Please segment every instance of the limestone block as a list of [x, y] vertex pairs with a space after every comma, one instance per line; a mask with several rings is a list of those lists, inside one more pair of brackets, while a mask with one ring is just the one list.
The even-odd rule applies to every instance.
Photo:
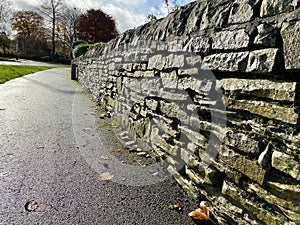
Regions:
[[127, 71], [132, 72], [133, 68], [133, 64], [131, 63], [124, 63], [123, 65], [123, 69]]
[[187, 18], [186, 27], [186, 34], [188, 35], [194, 32], [197, 32], [201, 23], [201, 22], [203, 15], [204, 12], [207, 6], [207, 2], [205, 1], [201, 2], [197, 2], [193, 8], [188, 19]]
[[193, 53], [198, 53], [206, 55], [207, 54], [211, 51], [211, 46], [212, 42], [211, 38], [203, 36], [193, 36], [185, 47], [187, 49], [190, 51], [195, 52]]
[[280, 225], [284, 224], [295, 225], [295, 223], [289, 223], [285, 218], [281, 216], [277, 216], [277, 215], [261, 207], [259, 203], [256, 202], [251, 199], [243, 197], [243, 196], [247, 196], [247, 193], [245, 191], [231, 183], [227, 181], [224, 181], [222, 189], [222, 193], [227, 195], [231, 197], [234, 200], [238, 202], [250, 212], [265, 224]]
[[218, 70], [222, 71], [235, 72], [239, 71], [240, 72], [244, 72], [246, 69], [247, 64], [248, 60], [249, 52], [241, 52], [237, 53], [223, 53], [215, 54], [204, 57], [201, 69], [208, 70]]
[[133, 70], [137, 71], [140, 70], [146, 70], [147, 68], [147, 63], [137, 63], [133, 64]]
[[298, 115], [293, 107], [290, 108], [286, 107], [279, 106], [275, 104], [265, 102], [261, 101], [247, 100], [236, 100], [230, 99], [227, 104], [228, 109], [234, 109], [243, 110], [259, 115], [266, 117], [270, 119], [274, 119], [288, 123], [293, 124], [297, 124], [298, 116]]
[[175, 89], [177, 88], [177, 83], [178, 79], [176, 71], [173, 71], [169, 73], [161, 72], [160, 75], [162, 80], [163, 86], [164, 88], [168, 88]]
[[171, 145], [166, 142], [166, 140], [158, 136], [158, 137], [155, 138], [155, 142], [152, 143], [158, 146], [165, 152], [169, 154], [169, 155], [176, 156], [179, 154], [179, 148], [176, 146]]
[[240, 133], [236, 133], [232, 131], [228, 131], [226, 134], [226, 136], [224, 139], [224, 143], [229, 146], [232, 147], [239, 149], [241, 151], [254, 154], [254, 153], [258, 153], [259, 149], [259, 142], [248, 136], [244, 134]]
[[219, 155], [219, 159], [223, 162], [242, 173], [248, 177], [252, 180], [262, 185], [264, 182], [266, 171], [259, 166], [255, 164], [252, 160], [247, 159], [243, 156], [232, 152], [233, 151], [230, 151], [224, 147], [222, 147], [222, 149]]
[[[206, 145], [207, 140], [206, 137], [198, 132], [196, 132], [184, 126], [179, 126], [181, 133], [185, 135], [187, 138], [186, 143], [193, 142], [200, 146], [205, 147]], [[181, 137], [181, 141], [183, 141], [185, 140], [184, 137]]]
[[284, 46], [284, 48], [285, 68], [288, 69], [300, 70], [300, 50], [299, 52], [300, 46], [300, 21], [299, 21], [294, 24], [284, 23], [282, 27], [281, 34], [283, 40]]
[[273, 167], [283, 172], [300, 181], [300, 164], [291, 156], [281, 152], [275, 151], [274, 151], [272, 155], [272, 167]]
[[174, 178], [183, 188], [189, 195], [191, 198], [196, 199], [199, 197], [199, 190], [188, 180], [184, 178], [178, 173], [174, 167], [170, 166], [169, 165], [167, 169], [169, 172]]
[[274, 81], [258, 79], [242, 79], [230, 78], [228, 79], [217, 80], [217, 86], [223, 89], [226, 95], [236, 96], [243, 95], [247, 95], [265, 98], [269, 98], [273, 100], [282, 101], [287, 101], [294, 102], [296, 95], [296, 88], [297, 82], [286, 82]]
[[185, 170], [185, 171], [187, 175], [192, 181], [198, 185], [201, 185], [205, 183], [204, 177], [203, 179], [200, 175], [199, 177], [199, 173], [197, 173], [191, 169], [190, 170], [187, 166]]
[[165, 91], [160, 92], [162, 93], [162, 97], [167, 100], [172, 101], [181, 101], [185, 102], [188, 101], [192, 101], [188, 99], [189, 97], [189, 95], [184, 91], [177, 90], [173, 92]]
[[166, 63], [165, 61], [164, 69], [180, 68], [184, 67], [185, 63], [185, 58], [183, 54], [175, 53], [173, 54], [169, 54], [171, 55], [166, 56]]
[[146, 105], [150, 110], [155, 111], [157, 110], [158, 106], [158, 101], [154, 99], [146, 99], [145, 102]]
[[172, 137], [177, 137], [179, 135], [179, 131], [175, 129], [171, 126], [171, 124], [166, 123], [164, 120], [156, 117], [154, 117], [153, 120], [158, 127], [166, 134], [170, 135]]
[[200, 30], [206, 30], [206, 29], [214, 27], [219, 28], [224, 26], [228, 21], [229, 16], [230, 12], [230, 7], [231, 1], [207, 1], [207, 6], [203, 14], [200, 27]]
[[278, 60], [278, 55], [279, 49], [270, 48], [272, 49], [267, 49], [259, 50], [251, 52], [250, 53], [247, 67], [246, 72], [269, 73], [271, 73], [275, 71], [275, 67], [279, 64]]
[[165, 62], [165, 57], [164, 57], [161, 55], [155, 55], [149, 58], [148, 67], [149, 70], [155, 69], [162, 70], [164, 68]]
[[[300, 222], [300, 214], [296, 212], [300, 212], [300, 205], [289, 200], [278, 197], [274, 195], [260, 186], [254, 183], [249, 183], [248, 185], [247, 183], [247, 188], [252, 191], [263, 199], [267, 202], [273, 205], [277, 205], [283, 212], [287, 217], [296, 222]], [[299, 193], [300, 195], [300, 191], [299, 189]]]
[[191, 168], [195, 168], [197, 169], [202, 166], [201, 165], [199, 161], [199, 159], [197, 159], [195, 155], [194, 155], [190, 152], [182, 148], [181, 151], [181, 157], [186, 164]]
[[212, 48], [215, 49], [229, 50], [230, 49], [239, 49], [248, 47], [250, 39], [248, 34], [246, 33], [244, 29], [239, 29], [241, 30], [229, 31], [221, 31], [214, 34], [212, 44]]
[[[295, 200], [299, 200], [300, 198], [300, 185], [293, 185], [281, 183], [268, 181], [267, 182], [268, 187], [273, 189], [277, 191], [277, 192], [282, 194], [288, 198]], [[284, 181], [285, 180], [281, 181], [284, 182]]]
[[135, 91], [139, 91], [145, 96], [159, 96], [161, 91], [162, 86], [161, 79], [157, 77], [152, 78], [150, 77], [146, 77], [148, 78], [138, 79], [137, 81], [140, 85], [140, 89], [136, 89]]
[[267, 48], [275, 48], [278, 41], [279, 35], [279, 30], [274, 25], [265, 23], [263, 24], [261, 24], [257, 27], [258, 33], [254, 41], [254, 44]]
[[285, 1], [279, 0], [263, 0], [262, 3], [260, 12], [260, 16], [263, 17], [268, 16], [272, 16], [281, 13], [290, 12], [294, 10], [294, 0], [283, 0]]
[[253, 9], [251, 5], [249, 4], [249, 0], [237, 0], [239, 1], [235, 1], [231, 8], [230, 12], [229, 21], [230, 24], [236, 24], [245, 23], [250, 21], [253, 15]]
[[210, 92], [213, 85], [213, 81], [208, 80], [204, 80], [198, 79], [191, 77], [184, 77], [178, 80], [178, 89], [183, 90], [191, 89], [199, 93], [206, 93], [206, 94]]
[[188, 124], [189, 120], [188, 121], [188, 116], [185, 111], [182, 110], [177, 104], [173, 103], [166, 102], [164, 101], [160, 101], [160, 109], [163, 114], [170, 118], [175, 118], [179, 119], [181, 123], [186, 124]]

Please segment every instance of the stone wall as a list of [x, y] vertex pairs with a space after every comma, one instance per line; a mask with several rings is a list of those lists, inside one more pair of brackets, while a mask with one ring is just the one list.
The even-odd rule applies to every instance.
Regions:
[[168, 170], [193, 199], [206, 199], [209, 203], [214, 219], [219, 224], [279, 224], [300, 224], [300, 135], [299, 130], [300, 30], [300, 0], [220, 0], [218, 1], [198, 1], [187, 5], [163, 19], [146, 24], [133, 30], [129, 30], [110, 42], [93, 50], [74, 60], [78, 67], [78, 77], [81, 85], [108, 110], [114, 111], [113, 118], [129, 132], [139, 144], [146, 148], [166, 163]]

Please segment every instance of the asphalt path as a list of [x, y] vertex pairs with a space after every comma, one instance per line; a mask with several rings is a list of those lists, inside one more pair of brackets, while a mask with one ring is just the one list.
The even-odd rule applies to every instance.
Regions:
[[[40, 72], [12, 80], [0, 85], [0, 224], [7, 225], [14, 224], [19, 225], [40, 224], [44, 225], [51, 224], [65, 225], [70, 224], [97, 224], [104, 225], [127, 224], [154, 224], [195, 224], [187, 216], [188, 212], [195, 207], [185, 194], [173, 179], [168, 179], [154, 184], [134, 186], [125, 184], [126, 178], [121, 179], [123, 183], [116, 180], [99, 180], [99, 175], [106, 172], [110, 165], [107, 161], [110, 157], [108, 152], [120, 146], [114, 138], [109, 140], [94, 129], [97, 115], [95, 105], [76, 83], [69, 78], [70, 70], [63, 67]], [[37, 201], [38, 207], [34, 212], [27, 212], [24, 206], [30, 200]], [[168, 204], [178, 204], [183, 204], [183, 210], [179, 211], [168, 209]]]
[[62, 65], [63, 67], [63, 64], [60, 64], [48, 62], [35, 61], [33, 60], [21, 59], [15, 60], [17, 59], [12, 59], [10, 60], [4, 61], [0, 61], [0, 65], [18, 65], [35, 66], [60, 66]]

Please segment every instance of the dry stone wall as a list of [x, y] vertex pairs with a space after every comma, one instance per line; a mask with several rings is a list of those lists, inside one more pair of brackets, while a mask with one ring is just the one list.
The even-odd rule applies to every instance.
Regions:
[[79, 83], [108, 110], [114, 110], [113, 118], [131, 134], [137, 142], [166, 163], [168, 170], [192, 198], [208, 201], [215, 221], [219, 224], [265, 224], [269, 225], [300, 224], [300, 149], [299, 100], [300, 62], [300, 0], [221, 0], [217, 1], [198, 1], [187, 5], [164, 18], [125, 32], [110, 42], [93, 50], [74, 60], [77, 65]]

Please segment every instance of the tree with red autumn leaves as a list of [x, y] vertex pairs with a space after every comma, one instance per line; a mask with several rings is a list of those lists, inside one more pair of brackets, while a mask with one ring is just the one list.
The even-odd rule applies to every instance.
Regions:
[[90, 9], [84, 14], [78, 17], [76, 24], [77, 38], [85, 41], [89, 43], [103, 42], [107, 42], [116, 37], [118, 34], [115, 21], [112, 17], [99, 10]]

